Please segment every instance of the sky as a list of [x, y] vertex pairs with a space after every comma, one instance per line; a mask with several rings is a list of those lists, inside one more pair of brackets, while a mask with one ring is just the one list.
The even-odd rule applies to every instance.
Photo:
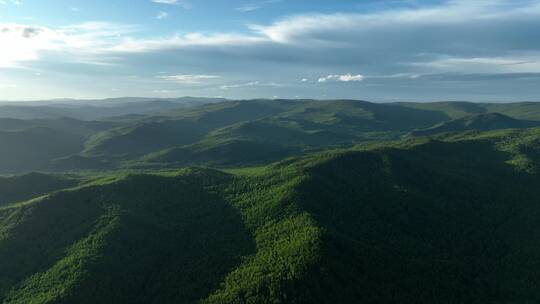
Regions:
[[131, 96], [158, 97], [200, 96], [238, 99], [275, 98], [357, 99], [375, 101], [427, 101], [458, 100], [499, 102], [508, 101], [540, 101], [540, 0], [222, 0], [0, 0], [0, 100], [31, 100], [61, 98], [101, 98]]

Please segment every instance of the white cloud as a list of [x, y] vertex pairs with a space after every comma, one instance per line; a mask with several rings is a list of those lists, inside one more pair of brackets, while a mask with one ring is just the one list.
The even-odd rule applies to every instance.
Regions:
[[203, 75], [187, 74], [177, 74], [179, 75], [174, 75], [158, 76], [157, 78], [179, 84], [198, 84], [203, 82], [217, 79], [221, 78], [220, 76], [212, 75], [207, 75], [201, 74]]
[[184, 8], [185, 9], [191, 9], [192, 7], [192, 6], [189, 2], [182, 0], [151, 0], [151, 2], [159, 4], [172, 5], [180, 6]]
[[73, 59], [80, 60], [85, 55], [96, 54], [100, 48], [105, 48], [115, 41], [121, 40], [123, 35], [135, 32], [137, 27], [125, 25], [120, 25], [104, 22], [88, 22], [54, 29], [49, 27], [10, 23], [0, 23], [0, 40], [4, 44], [10, 46], [0, 48], [0, 67], [15, 67], [23, 62], [39, 60], [41, 52], [54, 52], [72, 54], [76, 53], [81, 56]]
[[170, 15], [167, 12], [161, 11], [157, 14], [156, 18], [162, 20], [160, 19], [164, 19], [168, 17]]
[[464, 57], [454, 57], [444, 56], [431, 61], [412, 63], [410, 64], [421, 68], [426, 68], [433, 72], [456, 73], [460, 73], [472, 71], [476, 73], [535, 73], [540, 72], [540, 54], [522, 54], [509, 57], [472, 57], [468, 58]]
[[254, 87], [270, 87], [275, 88], [284, 87], [285, 85], [280, 83], [272, 82], [267, 82], [253, 81], [251, 82], [235, 84], [223, 85], [219, 89], [226, 90], [239, 88]]
[[443, 5], [427, 8], [394, 10], [364, 14], [355, 13], [351, 14], [315, 14], [295, 16], [267, 25], [250, 25], [251, 29], [277, 42], [286, 43], [304, 43], [308, 41], [328, 41], [336, 43], [336, 35], [345, 41], [349, 37], [365, 35], [372, 31], [390, 30], [398, 32], [402, 29], [419, 26], [449, 26], [463, 24], [473, 24], [477, 21], [490, 22], [527, 17], [531, 18], [540, 17], [540, 2], [536, 0], [523, 1], [519, 2], [499, 0], [487, 1], [470, 1], [452, 0]]
[[35, 60], [38, 58], [38, 52], [44, 50], [50, 50], [55, 49], [59, 46], [54, 42], [60, 38], [59, 33], [53, 31], [43, 27], [36, 27], [13, 24], [0, 24], [0, 40], [2, 44], [10, 47], [4, 47], [0, 48], [0, 67], [11, 67], [15, 66], [17, 62]]
[[[195, 46], [202, 47], [233, 47], [228, 51], [235, 53], [244, 46], [271, 45], [282, 47], [281, 51], [286, 53], [288, 48], [296, 47], [326, 52], [336, 50], [347, 55], [332, 60], [352, 60], [352, 57], [363, 59], [370, 55], [381, 56], [389, 52], [398, 57], [415, 56], [423, 52], [427, 54], [432, 53], [464, 51], [474, 51], [476, 44], [496, 44], [501, 47], [499, 40], [505, 40], [504, 36], [513, 35], [510, 26], [492, 30], [496, 35], [486, 36], [484, 26], [497, 26], [497, 24], [511, 24], [525, 20], [538, 20], [540, 16], [540, 1], [535, 0], [525, 1], [509, 6], [513, 2], [501, 0], [476, 2], [452, 0], [442, 5], [427, 8], [394, 10], [363, 14], [314, 14], [289, 17], [267, 25], [252, 24], [247, 26], [252, 32], [242, 33], [192, 33], [156, 39], [126, 39], [115, 45], [110, 46], [109, 50], [123, 52], [148, 52], [166, 49], [178, 49]], [[243, 9], [249, 11], [265, 1], [246, 5]], [[174, 4], [178, 1], [166, 0], [155, 0]], [[517, 46], [506, 44], [502, 48], [517, 48]], [[398, 64], [392, 57], [387, 62]], [[477, 24], [485, 24], [478, 27], [478, 31], [474, 31]], [[515, 33], [524, 33], [521, 29], [516, 29]], [[467, 35], [460, 34], [466, 28]], [[491, 46], [480, 46], [484, 48]]]
[[[471, 48], [468, 44], [475, 43], [482, 39], [490, 39], [483, 34], [476, 38], [477, 33], [473, 32], [474, 24], [484, 20], [493, 25], [511, 23], [516, 20], [537, 20], [540, 15], [540, 1], [521, 1], [519, 5], [507, 7], [510, 2], [501, 0], [477, 2], [453, 0], [443, 5], [419, 9], [404, 9], [362, 14], [315, 14], [289, 17], [268, 25], [249, 25], [250, 33], [191, 33], [166, 37], [142, 39], [127, 35], [134, 32], [132, 26], [113, 25], [109, 23], [87, 23], [66, 28], [48, 29], [51, 34], [63, 36], [61, 38], [49, 36], [47, 43], [56, 45], [63, 49], [72, 47], [77, 43], [79, 48], [86, 47], [86, 51], [99, 52], [150, 52], [191, 47], [230, 47], [222, 51], [234, 53], [246, 46], [273, 45], [284, 53], [288, 52], [287, 47], [311, 48], [320, 51], [338, 50], [350, 57], [363, 58], [370, 52], [377, 55], [397, 50], [402, 57], [423, 52], [439, 52], [443, 50], [454, 51], [449, 48]], [[449, 39], [448, 31], [459, 31], [457, 25], [471, 29], [470, 33]], [[174, 5], [183, 5], [187, 2], [176, 0], [152, 0], [156, 3]], [[45, 49], [37, 42], [31, 57], [37, 57], [37, 50]], [[158, 14], [157, 18], [166, 18], [166, 12]], [[274, 1], [254, 2], [261, 5], [278, 1]], [[422, 43], [427, 37], [434, 42]], [[346, 60], [346, 57], [337, 58], [332, 60]], [[421, 43], [411, 44], [413, 40]]]
[[152, 90], [153, 93], [164, 94], [170, 93], [171, 91], [169, 90], [161, 89], [159, 90]]
[[346, 82], [357, 82], [362, 81], [364, 80], [364, 76], [359, 74], [357, 75], [346, 74], [344, 75], [340, 75], [339, 77], [339, 81]]
[[251, 82], [239, 84], [224, 85], [220, 87], [220, 89], [225, 90], [237, 88], [249, 87], [256, 86], [257, 86], [261, 83], [258, 81], [253, 81], [255, 82]]
[[23, 3], [23, 1], [19, 0], [0, 0], [0, 5], [5, 5], [9, 4], [18, 5], [22, 5]]
[[237, 11], [244, 12], [248, 12], [256, 10], [261, 8], [260, 6], [254, 5], [248, 5], [244, 6], [236, 8]]
[[229, 33], [206, 34], [196, 33], [191, 33], [184, 35], [176, 35], [172, 37], [159, 39], [137, 39], [127, 38], [105, 50], [105, 51], [122, 52], [134, 53], [135, 52], [147, 52], [171, 49], [179, 49], [189, 47], [218, 47], [223, 46], [240, 47], [259, 44], [269, 41], [263, 37]]
[[236, 8], [237, 11], [244, 12], [249, 12], [257, 10], [262, 8], [270, 4], [272, 4], [282, 2], [282, 0], [265, 0], [267, 1], [262, 1], [250, 3]]
[[383, 75], [371, 76], [368, 78], [373, 79], [417, 79], [421, 77], [423, 75], [411, 73], [395, 73], [397, 74]]
[[[428, 74], [449, 72], [469, 74], [474, 73], [540, 72], [540, 42], [531, 38], [531, 29], [540, 27], [540, 1], [495, 1], [449, 1], [440, 5], [417, 9], [405, 8], [394, 10], [347, 14], [314, 14], [291, 16], [266, 24], [246, 25], [246, 31], [228, 32], [198, 32], [149, 37], [143, 29], [136, 26], [98, 22], [91, 22], [63, 27], [49, 27], [21, 24], [0, 24], [0, 41], [9, 47], [0, 48], [0, 67], [34, 67], [45, 72], [64, 68], [63, 72], [85, 74], [85, 68], [74, 68], [70, 64], [79, 63], [101, 65], [87, 70], [103, 72], [139, 74], [142, 79], [147, 74], [167, 70], [161, 80], [182, 84], [209, 83], [215, 88], [229, 89], [270, 85], [270, 81], [277, 79], [292, 79], [293, 84], [324, 82], [357, 82], [377, 78], [379, 82], [395, 82]], [[196, 74], [207, 69], [227, 79], [236, 79], [238, 83], [218, 82], [218, 76]], [[183, 1], [155, 0], [162, 5], [183, 5]], [[106, 70], [104, 64], [122, 65], [122, 69]], [[324, 75], [327, 71], [340, 71], [334, 74], [318, 78], [313, 75]], [[295, 79], [292, 75], [309, 75], [309, 79]], [[362, 74], [342, 74], [343, 71], [362, 71]], [[170, 75], [175, 70], [184, 71], [182, 75]], [[173, 8], [160, 6], [154, 12]], [[150, 81], [155, 83], [159, 80], [150, 76]], [[237, 75], [249, 75], [246, 80]], [[252, 79], [257, 79], [261, 82], [257, 84]]]
[[353, 75], [349, 73], [348, 74], [338, 75], [329, 75], [324, 77], [320, 77], [318, 80], [319, 83], [330, 82], [328, 81], [341, 82], [359, 82], [364, 80], [364, 76], [359, 74], [357, 75]]

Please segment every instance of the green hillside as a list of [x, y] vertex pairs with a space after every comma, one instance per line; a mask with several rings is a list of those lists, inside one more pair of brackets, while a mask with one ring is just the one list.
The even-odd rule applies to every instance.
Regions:
[[300, 154], [299, 150], [292, 147], [260, 141], [239, 139], [232, 139], [232, 140], [216, 142], [203, 142], [192, 145], [190, 145], [168, 149], [145, 156], [142, 163], [148, 166], [160, 164], [165, 167], [183, 167], [192, 165], [205, 166], [225, 166], [252, 165], [260, 163], [266, 163], [279, 160], [295, 154]]
[[166, 302], [192, 303], [218, 287], [221, 280], [244, 256], [250, 254], [254, 249], [249, 233], [244, 227], [240, 215], [213, 190], [230, 178], [220, 172], [194, 170], [173, 176], [136, 175], [121, 177], [74, 190], [57, 193], [41, 199], [0, 210], [0, 268], [2, 272], [0, 291], [4, 303], [168, 303]]
[[[407, 132], [415, 129], [428, 127], [445, 120], [446, 116], [435, 111], [409, 108], [391, 104], [378, 104], [360, 101], [345, 100], [329, 101], [301, 100], [246, 100], [242, 101], [230, 101], [196, 107], [170, 113], [166, 118], [148, 118], [96, 134], [86, 142], [83, 158], [108, 157], [110, 163], [116, 163], [116, 167], [122, 167], [126, 162], [131, 164], [144, 155], [151, 154], [143, 159], [152, 159], [156, 153], [163, 155], [176, 150], [175, 157], [165, 157], [161, 159], [173, 159], [177, 164], [182, 163], [189, 165], [200, 164], [200, 159], [204, 159], [207, 150], [218, 150], [241, 149], [241, 145], [230, 145], [231, 142], [246, 141], [260, 145], [272, 146], [273, 150], [280, 150], [284, 147], [289, 150], [311, 150], [329, 146], [346, 145], [375, 140], [397, 139]], [[218, 162], [233, 165], [243, 164], [234, 158]], [[234, 151], [233, 155], [244, 153], [241, 151]], [[217, 147], [221, 142], [228, 147]], [[277, 158], [266, 158], [261, 160], [274, 160]], [[196, 155], [199, 150], [202, 154]]]
[[534, 113], [537, 103], [509, 104], [438, 103], [428, 104], [378, 104], [361, 101], [252, 100], [223, 102], [182, 108], [158, 116], [138, 115], [95, 121], [68, 119], [0, 120], [0, 172], [59, 171], [65, 174], [37, 173], [0, 177], [0, 301], [6, 303], [374, 303], [540, 303], [539, 245], [540, 127]]
[[176, 145], [182, 145], [192, 143], [203, 137], [206, 133], [206, 129], [191, 121], [181, 120], [161, 120], [159, 121], [146, 121], [102, 132], [95, 135], [86, 142], [84, 153], [88, 155], [128, 156], [138, 156], [158, 150], [164, 149]]
[[485, 105], [489, 112], [499, 112], [518, 119], [540, 121], [540, 105], [535, 102], [523, 102], [521, 103], [509, 103], [491, 104]]
[[58, 130], [42, 127], [35, 127], [35, 128], [13, 131], [0, 131], [0, 172], [22, 172], [34, 170], [46, 170], [50, 168], [50, 163], [53, 159], [67, 155], [80, 152], [83, 148], [85, 137], [80, 135]]
[[506, 103], [483, 103], [461, 102], [436, 102], [432, 103], [398, 103], [398, 105], [409, 108], [434, 111], [447, 116], [448, 118], [455, 119], [474, 115], [492, 113], [499, 113], [518, 119], [540, 121], [540, 103], [536, 102]]
[[36, 173], [30, 173], [25, 175], [2, 177], [0, 177], [0, 206], [27, 200], [59, 190], [73, 187], [78, 184], [77, 179], [56, 175], [48, 175]]
[[0, 130], [11, 131], [23, 130], [33, 128], [44, 127], [65, 132], [87, 136], [91, 135], [97, 132], [107, 130], [119, 126], [119, 123], [104, 121], [86, 121], [69, 118], [47, 119], [39, 119], [25, 120], [8, 118], [0, 119]]
[[[408, 134], [419, 135], [432, 135], [444, 132], [459, 132], [469, 130], [492, 130], [519, 127], [533, 127], [540, 118], [540, 106], [536, 103], [492, 104], [481, 104], [464, 102], [416, 103], [398, 103], [386, 104], [352, 100], [271, 100], [257, 99], [236, 101], [184, 100], [157, 101], [147, 100], [139, 106], [141, 111], [100, 121], [84, 121], [70, 118], [21, 120], [8, 118], [0, 120], [0, 130], [7, 132], [26, 132], [30, 129], [45, 128], [58, 131], [57, 136], [63, 133], [80, 136], [78, 147], [40, 157], [34, 157], [16, 172], [32, 170], [74, 171], [81, 170], [104, 170], [134, 168], [156, 168], [201, 165], [229, 167], [268, 163], [282, 158], [330, 148], [348, 148], [360, 143], [397, 140]], [[0, 166], [0, 172], [10, 173], [21, 163], [13, 158], [15, 154], [4, 153], [5, 161], [14, 164], [13, 168]], [[107, 106], [124, 108], [131, 102], [120, 100]], [[164, 107], [162, 112], [145, 112], [141, 110], [164, 105], [171, 104]], [[72, 106], [69, 111], [84, 111], [88, 104], [83, 106]], [[73, 140], [69, 138], [50, 141], [56, 145]], [[252, 157], [243, 159], [248, 152]], [[106, 106], [102, 101], [98, 106]], [[15, 145], [12, 150], [20, 149]], [[56, 110], [59, 105], [52, 105]]]
[[194, 143], [201, 139], [211, 130], [247, 120], [260, 118], [278, 112], [274, 106], [254, 101], [253, 103], [241, 102], [228, 102], [204, 106], [194, 109], [179, 112], [177, 119], [170, 118], [160, 119], [150, 118], [146, 120], [97, 134], [90, 139], [86, 145], [85, 153], [90, 155], [95, 154], [138, 156], [176, 146]]
[[457, 132], [461, 132], [474, 130], [479, 131], [489, 131], [503, 129], [527, 128], [540, 126], [540, 122], [534, 121], [519, 120], [508, 116], [497, 113], [489, 113], [487, 114], [480, 114], [456, 119], [438, 124], [432, 127], [411, 132], [410, 135], [415, 136], [428, 136], [442, 133]]
[[72, 99], [54, 100], [34, 102], [18, 102], [0, 103], [0, 119], [5, 118], [12, 118], [24, 120], [69, 118], [83, 120], [99, 120], [118, 116], [138, 114], [139, 115], [157, 115], [168, 112], [180, 110], [212, 103], [225, 101], [225, 99], [219, 98], [208, 98], [186, 97], [169, 99], [151, 98], [138, 98], [126, 97], [124, 98], [115, 98], [96, 100], [76, 100]]
[[540, 257], [538, 215], [540, 148], [540, 128], [465, 133], [358, 146], [354, 149], [337, 150], [284, 161], [265, 167], [231, 170], [224, 172], [207, 169], [191, 169], [168, 173], [142, 174], [110, 174], [85, 186], [53, 194], [43, 198], [0, 209], [0, 298], [7, 303], [489, 303], [532, 303], [540, 301], [537, 261]]
[[[118, 122], [96, 121], [85, 121], [68, 118], [48, 119], [36, 119], [26, 120], [6, 118], [0, 120], [0, 173], [18, 173], [39, 170], [52, 170], [56, 168], [53, 164], [57, 158], [64, 158], [81, 152], [87, 139], [94, 134], [106, 130], [119, 126]], [[84, 169], [83, 162], [78, 162], [75, 169]], [[99, 168], [93, 165], [92, 168]]]

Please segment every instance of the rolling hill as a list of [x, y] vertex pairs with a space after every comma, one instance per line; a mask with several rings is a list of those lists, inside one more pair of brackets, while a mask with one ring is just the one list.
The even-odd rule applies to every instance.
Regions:
[[163, 150], [155, 153], [149, 154], [144, 157], [141, 165], [148, 166], [179, 167], [194, 166], [213, 166], [224, 167], [231, 166], [263, 164], [278, 160], [301, 153], [298, 149], [284, 145], [274, 144], [262, 141], [236, 139], [223, 142], [206, 142]]
[[[390, 104], [376, 104], [367, 102], [347, 100], [338, 101], [290, 100], [243, 100], [211, 104], [171, 113], [165, 118], [148, 118], [113, 129], [97, 133], [87, 141], [82, 157], [108, 157], [119, 166], [135, 163], [141, 156], [145, 160], [151, 159], [155, 154], [165, 155], [171, 151], [176, 151], [175, 157], [162, 157], [161, 159], [171, 159], [176, 163], [199, 164], [204, 155], [197, 156], [198, 151], [219, 150], [240, 149], [244, 146], [229, 144], [233, 142], [248, 142], [252, 145], [264, 145], [276, 151], [281, 150], [298, 151], [318, 149], [329, 146], [352, 145], [356, 143], [373, 140], [397, 139], [403, 134], [416, 128], [428, 127], [443, 120], [447, 117], [435, 111], [412, 109]], [[218, 162], [238, 165], [243, 164], [235, 158]], [[236, 151], [232, 154], [241, 155], [243, 151]], [[216, 147], [223, 142], [227, 147]], [[182, 160], [177, 157], [187, 157]]]
[[0, 119], [0, 130], [7, 131], [17, 131], [35, 128], [47, 128], [88, 137], [93, 134], [120, 126], [120, 123], [108, 121], [87, 121], [64, 117], [60, 118], [50, 119], [33, 119], [27, 120], [8, 118]]
[[503, 129], [528, 128], [540, 126], [540, 121], [532, 121], [520, 120], [504, 115], [497, 113], [489, 113], [487, 114], [480, 114], [456, 119], [438, 124], [430, 128], [414, 131], [409, 134], [413, 136], [428, 136], [442, 133], [455, 132], [461, 132], [474, 130], [479, 131], [487, 131]]
[[[307, 151], [322, 150], [331, 147], [348, 147], [365, 142], [396, 140], [410, 133], [417, 136], [438, 134], [442, 132], [474, 130], [491, 130], [517, 127], [521, 128], [537, 126], [536, 121], [520, 121], [516, 118], [492, 112], [491, 109], [505, 110], [513, 115], [538, 106], [525, 104], [489, 105], [460, 102], [450, 103], [414, 104], [409, 103], [379, 104], [362, 101], [346, 100], [317, 101], [313, 100], [246, 100], [221, 102], [169, 113], [167, 118], [149, 118], [96, 134], [86, 144], [86, 150], [79, 156], [90, 164], [93, 158], [98, 157], [113, 167], [147, 167], [152, 164], [166, 167], [168, 160], [170, 166], [189, 165], [239, 166], [253, 163], [253, 159], [245, 162], [241, 156], [246, 154], [243, 149], [254, 151], [263, 148], [274, 151], [281, 157], [301, 154]], [[258, 162], [268, 162], [277, 158], [262, 155]], [[219, 161], [212, 161], [210, 155], [214, 156], [220, 152]], [[249, 148], [244, 145], [249, 143]]]
[[[6, 118], [0, 120], [0, 173], [18, 173], [39, 170], [52, 170], [56, 168], [54, 164], [55, 159], [69, 156], [80, 153], [89, 137], [96, 133], [119, 126], [121, 123], [105, 121], [85, 121], [68, 118], [46, 119], [36, 119], [26, 120]], [[84, 169], [83, 163], [79, 162], [76, 168]], [[95, 165], [91, 168], [100, 168]]]
[[45, 197], [0, 208], [0, 298], [7, 303], [394, 303], [533, 303], [540, 300], [537, 262], [540, 258], [538, 214], [540, 147], [540, 129], [515, 129], [486, 132], [474, 131], [384, 143], [363, 144], [351, 149], [335, 150], [282, 161], [268, 166], [221, 171], [195, 168], [161, 173], [131, 174], [110, 173], [86, 185], [54, 193]]
[[149, 153], [176, 146], [191, 144], [200, 140], [211, 130], [247, 120], [260, 118], [278, 112], [274, 106], [256, 102], [251, 103], [235, 102], [228, 102], [212, 105], [208, 105], [195, 109], [180, 112], [179, 116], [175, 119], [171, 118], [152, 118], [134, 123], [126, 126], [98, 133], [87, 142], [85, 153], [90, 155], [95, 154], [140, 156]]
[[0, 177], [0, 206], [27, 200], [51, 193], [60, 190], [75, 187], [79, 182], [77, 179], [65, 176], [57, 175], [49, 175], [37, 173], [32, 173], [28, 174], [14, 176]]
[[446, 116], [451, 119], [464, 118], [462, 117], [492, 113], [498, 113], [509, 116], [516, 119], [540, 121], [540, 103], [536, 102], [497, 103], [484, 103], [462, 102], [434, 102], [432, 103], [397, 103], [398, 105], [409, 108], [433, 111]]
[[14, 131], [0, 131], [0, 168], [0, 172], [23, 172], [33, 170], [46, 170], [50, 169], [50, 161], [59, 157], [80, 152], [83, 148], [85, 137], [80, 135], [48, 128], [38, 127], [29, 129]]
[[[0, 140], [3, 144], [2, 164], [0, 164], [0, 173], [19, 173], [38, 170], [55, 171], [101, 170], [155, 168], [201, 165], [232, 167], [269, 163], [287, 157], [333, 148], [347, 148], [361, 143], [397, 140], [408, 135], [434, 135], [443, 132], [460, 132], [470, 130], [490, 130], [533, 127], [538, 125], [540, 109], [537, 103], [491, 104], [479, 104], [463, 102], [419, 103], [402, 103], [382, 104], [351, 100], [249, 100], [227, 101], [216, 99], [187, 98], [164, 100], [126, 98], [109, 100], [76, 102], [59, 101], [48, 104], [26, 104], [20, 107], [43, 107], [52, 112], [68, 107], [70, 112], [54, 112], [61, 115], [83, 118], [108, 117], [100, 120], [84, 120], [66, 117], [27, 120], [11, 118], [0, 119]], [[87, 107], [103, 108], [103, 115], [95, 115]], [[40, 135], [33, 134], [37, 130], [42, 130]]]
[[70, 99], [50, 100], [35, 102], [8, 102], [0, 103], [0, 118], [11, 118], [27, 120], [36, 119], [54, 119], [66, 117], [82, 120], [97, 120], [112, 117], [132, 114], [155, 115], [162, 113], [201, 105], [209, 103], [221, 102], [225, 99], [215, 98], [206, 98], [184, 97], [175, 99], [143, 98], [118, 98], [98, 100], [82, 100]]

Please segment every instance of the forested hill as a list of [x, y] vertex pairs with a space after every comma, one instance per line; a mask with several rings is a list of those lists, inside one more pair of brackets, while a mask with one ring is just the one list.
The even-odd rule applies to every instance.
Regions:
[[478, 114], [443, 122], [432, 127], [411, 132], [411, 135], [416, 136], [427, 136], [445, 133], [471, 131], [469, 130], [483, 131], [487, 131], [503, 129], [515, 129], [536, 127], [540, 126], [540, 122], [538, 121], [519, 120], [499, 113], [489, 113], [487, 114]]
[[181, 98], [168, 100], [158, 99], [128, 99], [76, 102], [71, 104], [5, 105], [0, 108], [0, 131], [0, 173], [9, 174], [36, 171], [94, 171], [128, 169], [140, 170], [197, 166], [207, 166], [226, 168], [268, 164], [288, 157], [303, 155], [332, 148], [349, 148], [361, 143], [398, 140], [408, 136], [422, 136], [453, 132], [495, 130], [513, 128], [526, 128], [538, 126], [540, 121], [540, 103], [485, 104], [457, 102], [423, 103], [376, 103], [354, 100], [236, 100]]
[[540, 301], [538, 261], [540, 257], [539, 237], [540, 129], [514, 129], [485, 132], [473, 131], [383, 143], [364, 144], [348, 149], [339, 149], [289, 159], [266, 166], [221, 171], [197, 168], [137, 174], [111, 173], [89, 176], [74, 183], [54, 183], [48, 196], [36, 190], [38, 198], [24, 197], [0, 207], [0, 298], [6, 303], [535, 303]]

